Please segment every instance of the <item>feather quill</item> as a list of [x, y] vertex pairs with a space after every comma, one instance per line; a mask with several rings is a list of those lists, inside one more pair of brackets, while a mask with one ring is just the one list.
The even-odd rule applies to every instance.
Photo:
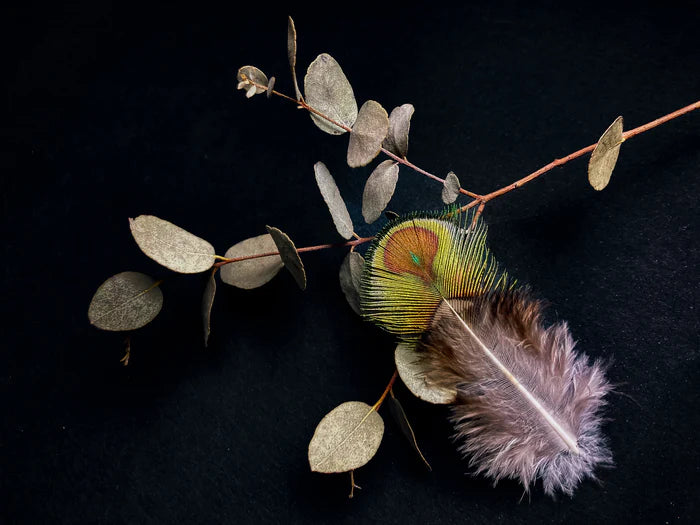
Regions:
[[472, 226], [472, 215], [452, 213], [418, 214], [393, 221], [379, 233], [367, 253], [361, 291], [361, 305], [364, 316], [386, 330], [415, 345], [428, 380], [436, 386], [458, 390], [451, 417], [460, 451], [469, 458], [469, 465], [497, 482], [503, 478], [517, 479], [527, 490], [540, 478], [548, 495], [560, 492], [570, 495], [583, 479], [595, 477], [595, 468], [613, 461], [601, 432], [601, 411], [610, 388], [601, 361], [590, 362], [585, 354], [576, 352], [566, 322], [543, 328], [541, 303], [532, 298], [526, 288], [518, 287], [500, 268], [486, 246], [486, 228], [480, 220]]

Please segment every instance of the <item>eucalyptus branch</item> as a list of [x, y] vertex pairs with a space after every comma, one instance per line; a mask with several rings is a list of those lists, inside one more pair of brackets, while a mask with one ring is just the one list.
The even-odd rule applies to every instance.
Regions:
[[[556, 159], [548, 164], [524, 177], [512, 183], [485, 195], [476, 198], [471, 202], [461, 208], [462, 212], [475, 206], [479, 205], [479, 210], [477, 215], [482, 211], [485, 203], [493, 199], [518, 188], [537, 178], [547, 172], [557, 167], [565, 164], [594, 150], [600, 142], [600, 141], [578, 150], [564, 157]], [[638, 127], [622, 133], [622, 141], [626, 140], [699, 108], [700, 108], [700, 100]]]
[[[357, 246], [368, 242], [374, 239], [374, 237], [359, 237], [355, 240], [344, 243], [332, 243], [306, 247], [297, 248], [296, 251], [300, 253], [310, 252], [333, 248], [344, 247], [350, 247], [353, 249]], [[213, 266], [217, 268], [228, 264], [247, 260], [280, 255], [280, 251], [272, 251], [272, 252], [256, 254], [232, 258], [224, 258], [219, 262], [215, 263]]]

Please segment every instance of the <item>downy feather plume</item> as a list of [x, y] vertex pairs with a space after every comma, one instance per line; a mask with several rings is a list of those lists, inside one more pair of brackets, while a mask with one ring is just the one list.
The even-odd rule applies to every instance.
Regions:
[[472, 225], [472, 215], [453, 211], [436, 214], [417, 214], [395, 220], [379, 233], [367, 253], [361, 292], [363, 316], [415, 346], [429, 383], [458, 391], [451, 415], [459, 448], [477, 473], [483, 473], [495, 481], [506, 478], [519, 480], [526, 490], [540, 478], [547, 495], [562, 492], [571, 495], [582, 479], [595, 478], [594, 468], [611, 463], [611, 455], [600, 432], [601, 411], [611, 387], [604, 375], [604, 366], [598, 361], [590, 363], [587, 355], [574, 351], [574, 342], [565, 322], [544, 329], [541, 319], [542, 303], [532, 299], [525, 288], [517, 287], [499, 267], [486, 246], [486, 230], [481, 220]]

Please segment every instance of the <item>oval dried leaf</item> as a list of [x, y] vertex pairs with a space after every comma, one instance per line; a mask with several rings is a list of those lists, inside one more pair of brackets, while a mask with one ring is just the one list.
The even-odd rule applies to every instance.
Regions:
[[274, 76], [271, 76], [269, 80], [268, 86], [266, 92], [266, 96], [268, 99], [271, 98], [273, 90], [274, 90], [275, 80], [276, 80]]
[[391, 391], [391, 395], [386, 400], [389, 406], [391, 414], [399, 426], [402, 433], [428, 470], [433, 471], [431, 466], [424, 456], [418, 445], [413, 429], [401, 404]]
[[215, 251], [212, 245], [206, 241], [169, 222], [154, 216], [142, 215], [134, 219], [129, 219], [132, 234], [140, 248], [146, 255], [165, 267], [180, 273], [198, 273], [208, 270], [215, 261]]
[[[358, 116], [357, 105], [352, 88], [341, 68], [334, 58], [325, 53], [318, 56], [310, 65], [304, 80], [304, 90], [307, 104], [335, 121], [348, 127], [353, 127]], [[345, 130], [310, 112], [311, 117], [320, 129], [330, 134], [339, 135], [346, 132]]]
[[357, 314], [361, 316], [360, 299], [360, 290], [362, 274], [364, 269], [364, 258], [358, 253], [353, 251], [348, 253], [341, 265], [339, 275], [340, 285], [348, 303]]
[[389, 128], [388, 133], [383, 143], [383, 147], [402, 158], [406, 156], [408, 148], [408, 142], [410, 127], [410, 121], [414, 111], [414, 106], [411, 104], [404, 104], [393, 109], [389, 117]]
[[379, 218], [391, 199], [393, 195], [398, 180], [399, 168], [398, 164], [391, 160], [386, 160], [379, 164], [368, 178], [364, 189], [362, 201], [362, 213], [366, 223], [370, 224]]
[[376, 101], [369, 100], [363, 104], [360, 110], [355, 123], [352, 129], [347, 154], [347, 162], [350, 167], [358, 167], [365, 166], [375, 158], [381, 149], [382, 143], [387, 135], [389, 124], [389, 120], [386, 110]]
[[454, 172], [450, 171], [445, 178], [443, 187], [442, 192], [442, 199], [445, 204], [453, 204], [459, 195], [459, 190], [461, 186], [458, 178]]
[[309, 463], [312, 471], [326, 473], [335, 473], [346, 472], [363, 466], [374, 456], [382, 440], [384, 429], [384, 424], [380, 415], [370, 406], [361, 402], [354, 401], [341, 404], [325, 416], [318, 425], [309, 445], [308, 454]]
[[338, 188], [332, 176], [326, 166], [321, 162], [317, 162], [314, 167], [316, 181], [324, 200], [327, 205], [338, 233], [345, 239], [350, 239], [353, 235], [354, 230], [352, 221], [344, 201], [341, 196]]
[[294, 21], [290, 15], [288, 18], [288, 29], [287, 42], [288, 58], [290, 66], [297, 100], [303, 100], [298, 84], [296, 72], [297, 37]]
[[445, 389], [431, 385], [425, 377], [425, 371], [422, 366], [418, 354], [412, 345], [401, 343], [397, 345], [395, 352], [395, 362], [399, 375], [406, 386], [416, 397], [433, 404], [449, 404], [454, 402], [456, 398], [456, 390]]
[[[270, 255], [226, 264], [221, 267], [221, 279], [227, 284], [244, 289], [253, 289], [263, 285], [272, 279], [284, 265], [279, 255]], [[278, 252], [278, 248], [270, 234], [265, 234], [251, 238], [246, 239], [230, 247], [225, 254], [225, 258], [232, 259], [256, 255]]]
[[598, 191], [603, 189], [608, 185], [619, 155], [620, 146], [623, 141], [623, 117], [619, 116], [602, 135], [592, 153], [588, 167], [588, 176], [589, 182], [594, 189]]
[[98, 289], [94, 295], [89, 306], [88, 315], [91, 324], [103, 330], [116, 331], [124, 331], [137, 329], [147, 324], [154, 319], [161, 309], [163, 302], [163, 296], [158, 283], [153, 278], [138, 272], [122, 272], [107, 279]]
[[268, 232], [271, 236], [279, 252], [281, 259], [285, 266], [292, 275], [299, 286], [304, 291], [306, 287], [306, 276], [303, 264], [301, 260], [294, 244], [286, 234], [277, 228], [266, 226]]
[[203, 294], [202, 305], [202, 313], [204, 333], [204, 346], [207, 347], [209, 338], [211, 331], [211, 312], [213, 305], [217, 287], [215, 276], [217, 268], [215, 268], [211, 273]]
[[[237, 89], [244, 89], [247, 91], [246, 96], [249, 98], [256, 94], [264, 93], [267, 89], [269, 81], [266, 75], [259, 69], [257, 67], [248, 65], [239, 68], [237, 75], [238, 84]], [[250, 81], [254, 82], [258, 86], [253, 86]]]

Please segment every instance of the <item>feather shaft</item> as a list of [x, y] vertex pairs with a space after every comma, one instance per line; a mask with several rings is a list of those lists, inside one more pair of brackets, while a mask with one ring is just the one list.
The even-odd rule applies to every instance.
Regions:
[[487, 357], [503, 374], [508, 380], [540, 414], [567, 446], [572, 453], [578, 455], [580, 451], [575, 440], [556, 420], [542, 405], [533, 395], [508, 369], [491, 351], [475, 333], [447, 300], [443, 300], [450, 310], [456, 317], [460, 323], [483, 351]]

